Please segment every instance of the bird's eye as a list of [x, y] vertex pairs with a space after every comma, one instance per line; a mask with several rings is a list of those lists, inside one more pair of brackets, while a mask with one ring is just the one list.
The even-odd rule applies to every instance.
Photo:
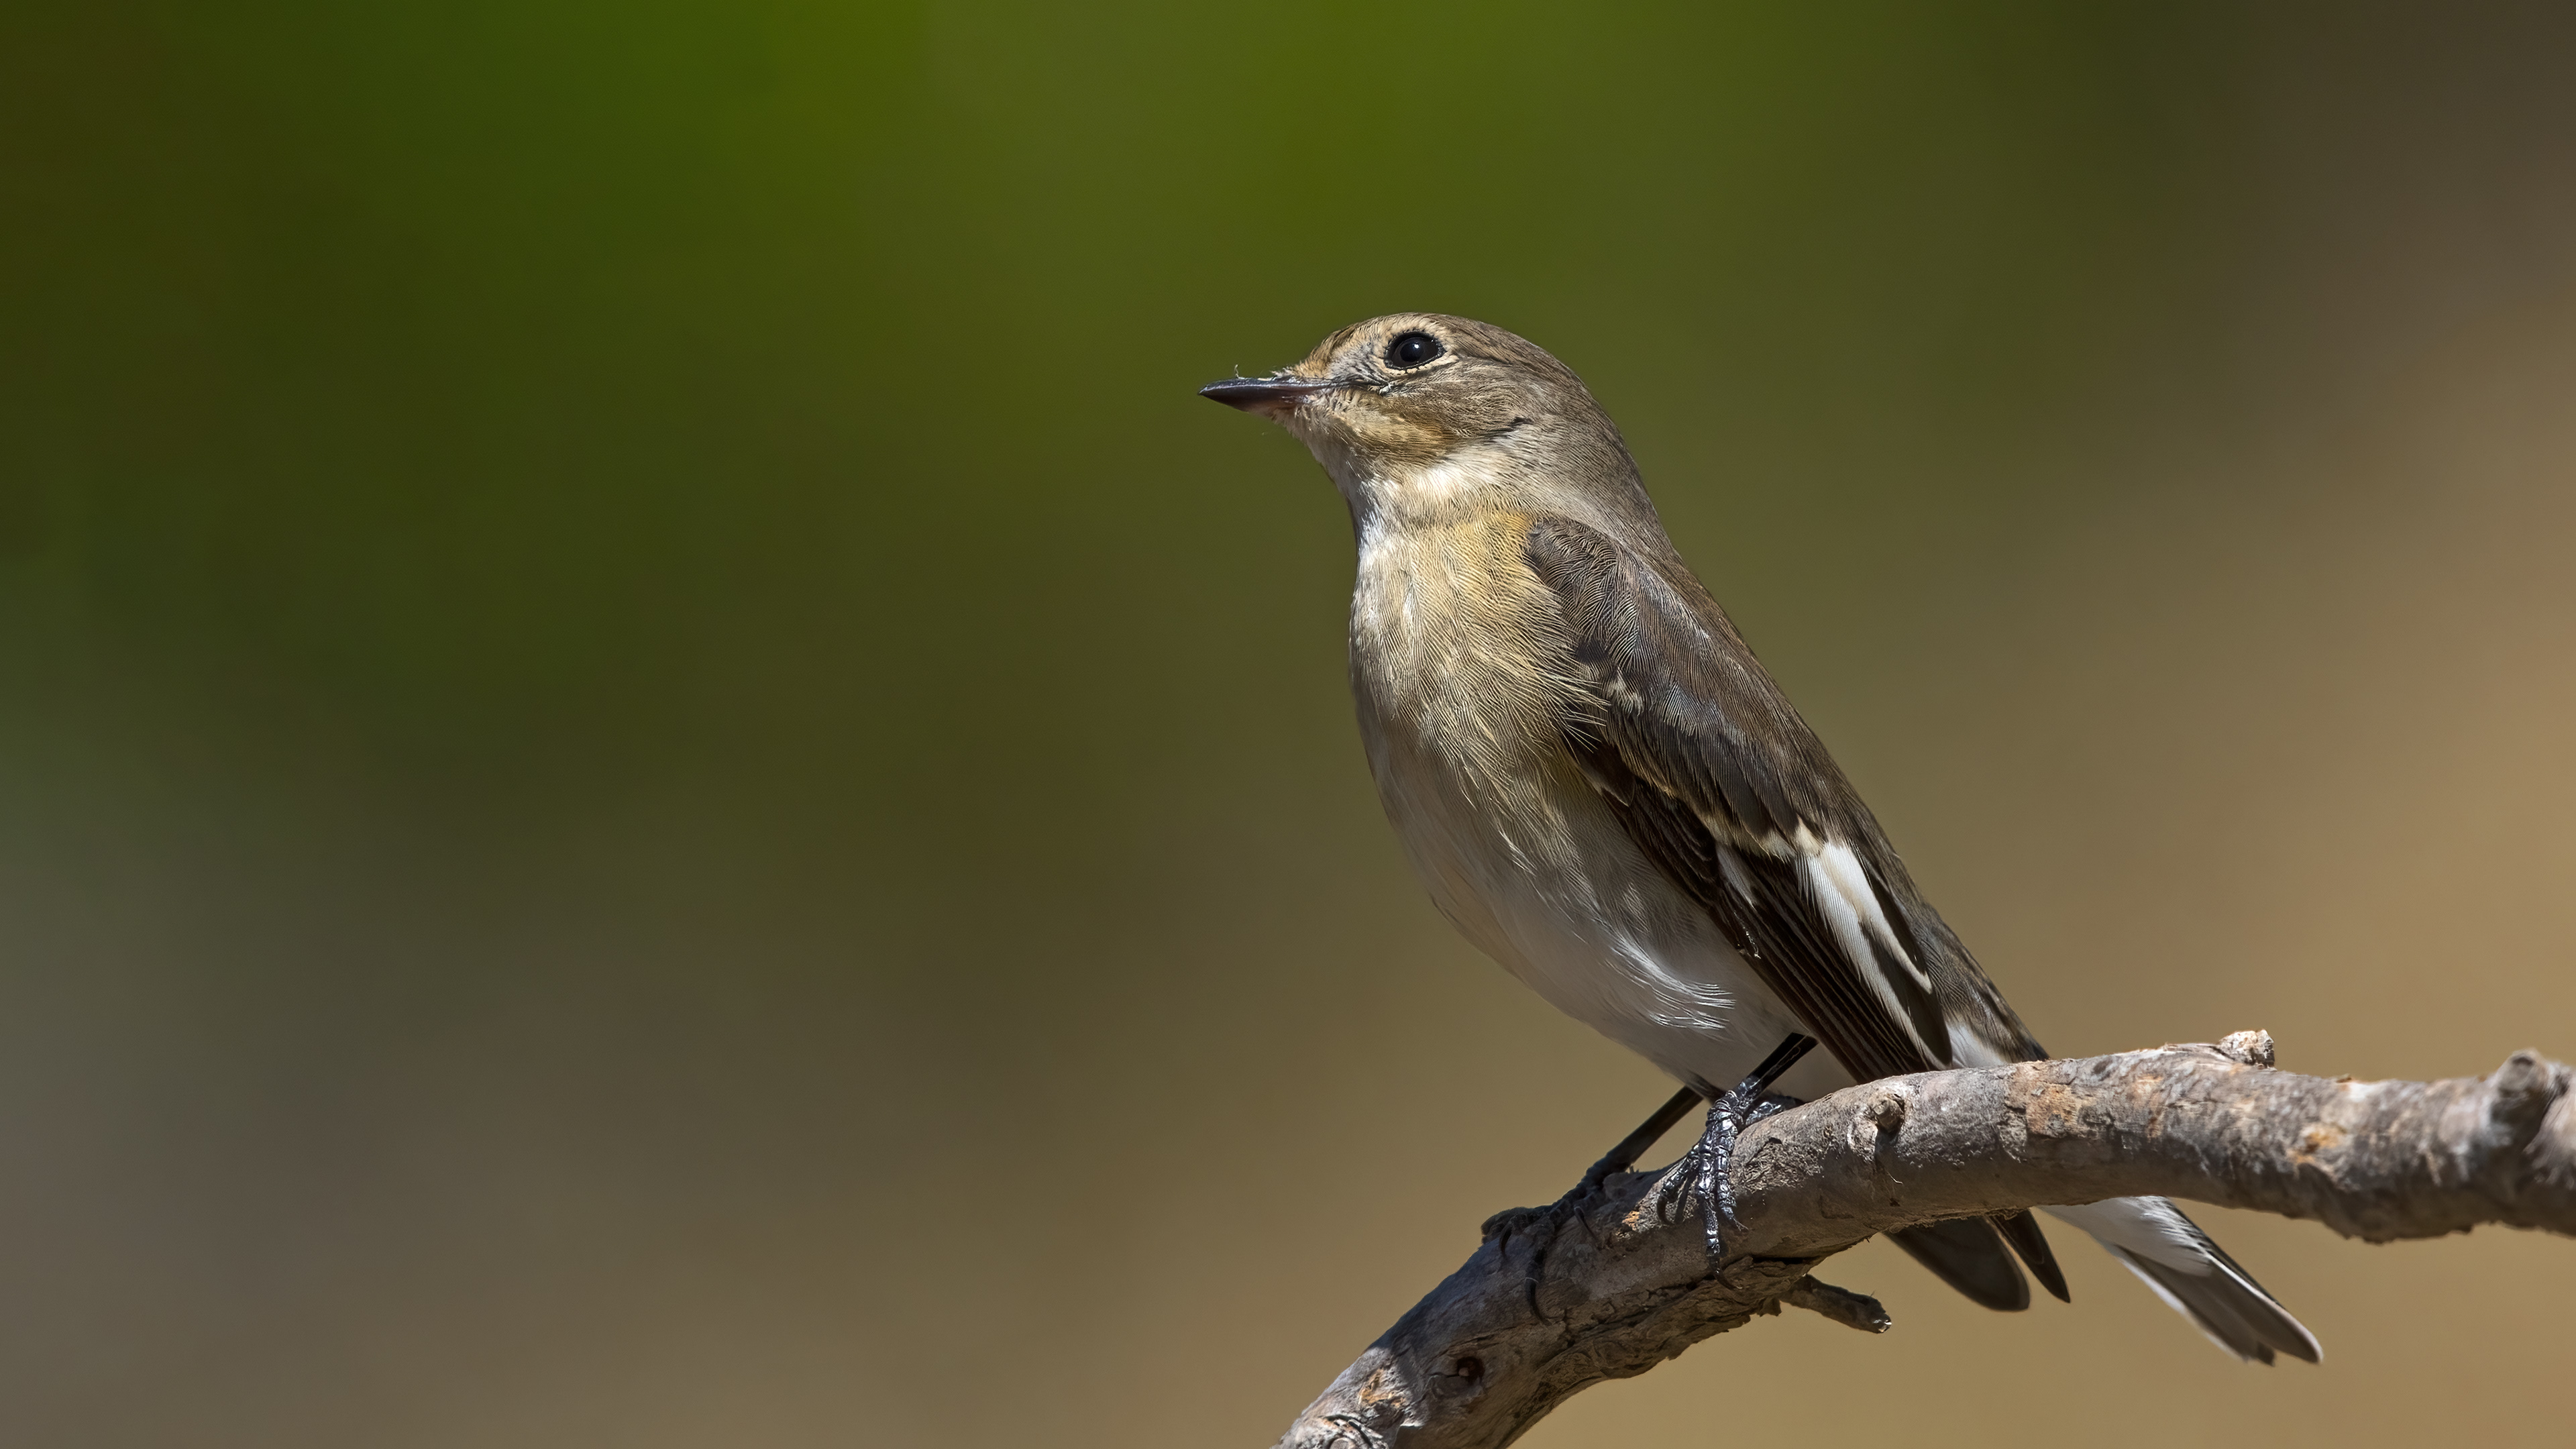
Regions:
[[1399, 368], [1409, 368], [1421, 365], [1441, 356], [1445, 350], [1440, 342], [1428, 333], [1411, 330], [1396, 337], [1388, 346], [1385, 356], [1390, 365]]

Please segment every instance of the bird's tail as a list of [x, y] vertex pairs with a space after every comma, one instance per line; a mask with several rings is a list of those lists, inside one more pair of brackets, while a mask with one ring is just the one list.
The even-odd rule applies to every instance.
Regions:
[[2215, 1344], [2240, 1360], [2272, 1363], [2277, 1352], [2316, 1364], [2321, 1352], [2315, 1337], [2167, 1198], [2128, 1196], [2075, 1207], [2048, 1207], [2040, 1210], [2086, 1231]]

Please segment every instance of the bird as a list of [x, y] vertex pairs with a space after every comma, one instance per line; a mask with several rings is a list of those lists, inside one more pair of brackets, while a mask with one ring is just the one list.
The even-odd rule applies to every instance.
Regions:
[[[1917, 886], [1864, 801], [1668, 537], [1620, 431], [1575, 372], [1542, 348], [1499, 326], [1437, 313], [1394, 313], [1344, 327], [1286, 369], [1207, 383], [1201, 396], [1277, 423], [1309, 449], [1348, 504], [1358, 551], [1349, 627], [1349, 675], [1366, 754], [1385, 812], [1432, 901], [1466, 938], [1555, 1007], [1643, 1057], [1681, 1084], [1676, 1100], [1586, 1176], [1593, 1184], [1702, 1101], [1709, 1112], [1680, 1191], [1696, 1186], [1715, 1252], [1731, 1216], [1723, 1169], [1736, 1130], [1775, 1106], [1896, 1074], [2046, 1059], [2047, 1053]], [[2168, 1199], [2132, 1197], [2043, 1210], [2090, 1235], [2221, 1349], [2247, 1362], [2321, 1357], [2312, 1334]], [[2039, 1223], [2026, 1212], [1921, 1225], [1890, 1235], [1908, 1254], [1979, 1305], [2014, 1312], [2032, 1301], [2016, 1257], [2058, 1298], [2069, 1294]]]

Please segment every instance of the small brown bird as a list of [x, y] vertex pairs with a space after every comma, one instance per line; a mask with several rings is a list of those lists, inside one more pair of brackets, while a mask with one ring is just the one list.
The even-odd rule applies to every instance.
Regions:
[[[1435, 903], [1469, 939], [1558, 1008], [1643, 1055], [1711, 1105], [1690, 1176], [1715, 1245], [1727, 1216], [1723, 1167], [1735, 1130], [1789, 1092], [1809, 1098], [1862, 1079], [2047, 1055], [1910, 878], [1867, 807], [1667, 538], [1619, 432], [1573, 372], [1525, 339], [1478, 321], [1400, 313], [1341, 330], [1290, 369], [1208, 384], [1201, 395], [1276, 420], [1310, 448], [1350, 505], [1359, 547], [1349, 661], [1362, 734], [1386, 811]], [[2316, 1340], [2167, 1199], [2127, 1198], [2045, 1210], [2087, 1231], [2223, 1349], [2247, 1360], [2318, 1359]], [[2017, 1255], [2062, 1300], [2066, 1287], [2035, 1220], [2027, 1213], [1913, 1227], [1897, 1243], [1977, 1303], [2010, 1311], [2030, 1302]], [[1812, 1034], [1828, 1051], [1793, 1067]]]

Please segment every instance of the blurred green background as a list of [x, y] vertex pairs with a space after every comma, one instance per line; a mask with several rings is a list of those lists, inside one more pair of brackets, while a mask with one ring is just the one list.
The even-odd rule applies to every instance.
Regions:
[[[2576, 100], [2566, 8], [2131, 5], [1123, 7], [644, 3], [31, 4], [0, 22], [0, 1438], [56, 1446], [1264, 1445], [1365, 1342], [1465, 1255], [1486, 1212], [1549, 1198], [1665, 1091], [1649, 1069], [1554, 1015], [1450, 935], [1414, 888], [1376, 811], [1340, 677], [1349, 541], [1341, 503], [1293, 441], [1190, 392], [1387, 309], [1454, 310], [1520, 330], [1579, 368], [1625, 427], [1678, 539], [1872, 798], [1915, 869], [2047, 1042], [2073, 1054], [2270, 1028], [2289, 1067], [2370, 1076], [2480, 1073], [2521, 1045], [2576, 1057], [2576, 567]], [[1842, 1431], [1928, 1446], [2047, 1434], [2157, 1446], [2252, 1422], [2285, 1447], [2560, 1433], [2576, 1245], [2508, 1233], [2373, 1249], [2309, 1226], [2210, 1212], [2223, 1238], [2327, 1343], [2322, 1369], [2230, 1364], [2097, 1253], [2068, 1244], [2076, 1304], [1986, 1316], [1875, 1243], [1826, 1275], [1886, 1297], [1899, 1327], [1877, 1342], [1792, 1315], [1573, 1401], [1531, 1445]]]

